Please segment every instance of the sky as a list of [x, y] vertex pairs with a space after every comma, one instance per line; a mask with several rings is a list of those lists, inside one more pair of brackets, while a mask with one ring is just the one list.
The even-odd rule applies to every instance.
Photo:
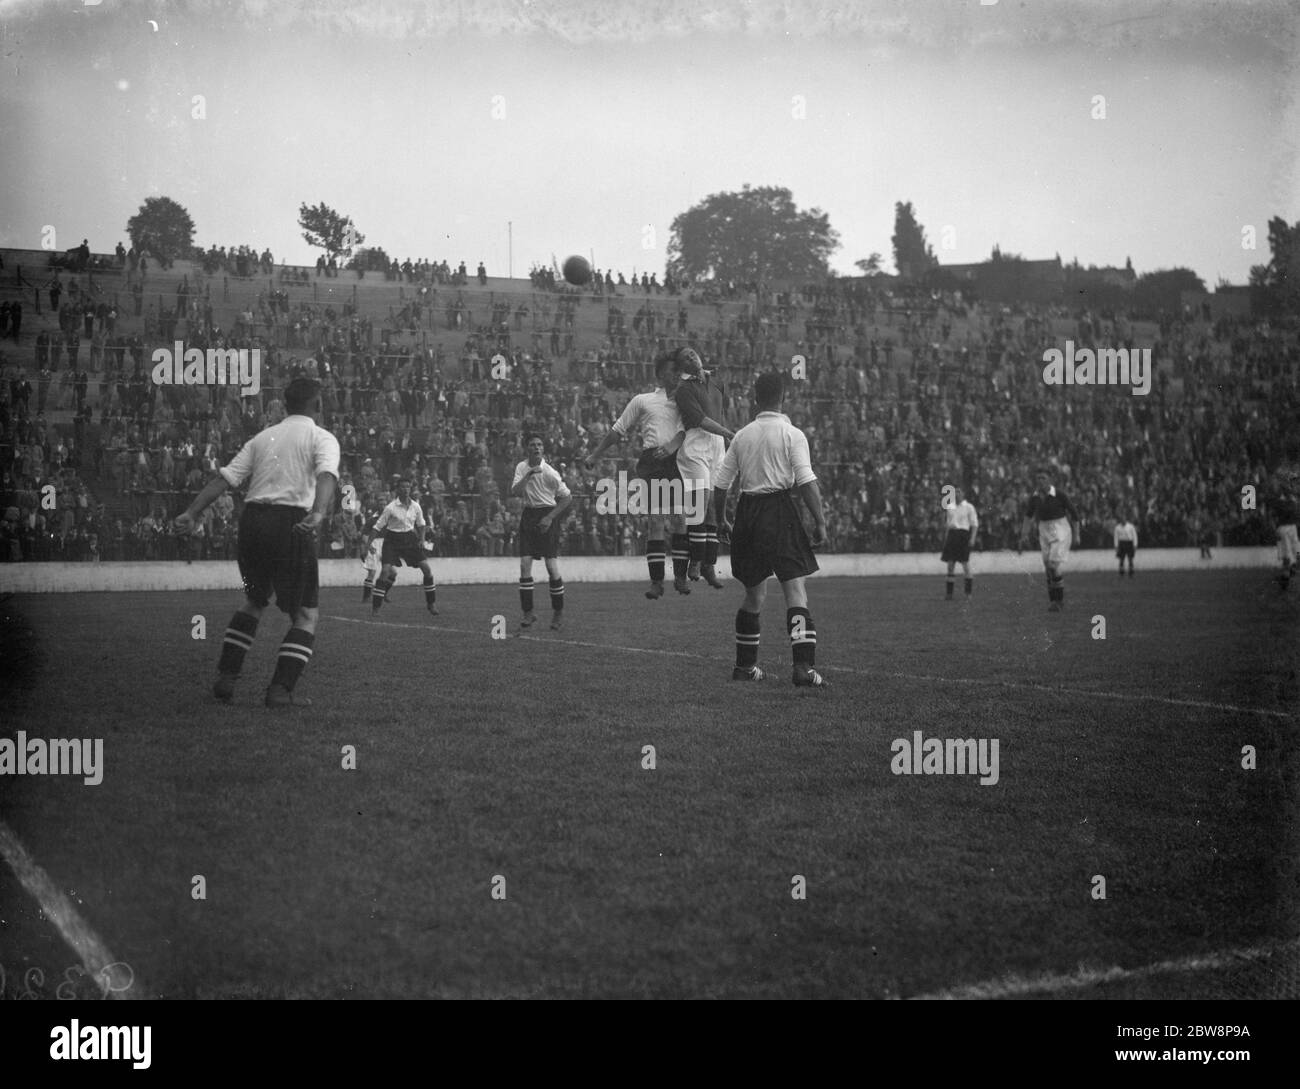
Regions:
[[[1286, 3], [918, 0], [729, 0], [710, 4], [683, 0], [458, 0], [454, 2], [293, 0], [0, 0], [0, 245], [37, 248], [50, 225], [62, 249], [88, 238], [95, 252], [111, 250], [146, 196], [170, 196], [190, 211], [199, 244], [269, 246], [278, 261], [315, 263], [296, 223], [300, 204], [326, 202], [392, 256], [486, 264], [489, 274], [525, 276], [531, 265], [578, 252], [617, 272], [663, 271], [673, 218], [711, 194], [755, 184], [787, 187], [799, 208], [825, 211], [842, 241], [830, 264], [841, 275], [875, 251], [890, 271], [895, 201], [911, 201], [942, 264], [984, 260], [992, 249], [1086, 264], [1192, 268], [1207, 282], [1245, 283], [1251, 265], [1268, 262], [1267, 220], [1300, 221], [1300, 8]], [[1242, 247], [1251, 226], [1257, 249]]]

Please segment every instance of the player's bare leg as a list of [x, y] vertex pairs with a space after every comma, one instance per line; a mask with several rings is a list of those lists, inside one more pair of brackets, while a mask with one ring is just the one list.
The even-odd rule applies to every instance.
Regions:
[[534, 589], [533, 570], [534, 562], [531, 557], [521, 557], [520, 566], [519, 593], [523, 615], [520, 625], [521, 631], [532, 627], [537, 622], [537, 617], [534, 611]]
[[276, 670], [266, 692], [265, 703], [267, 707], [278, 708], [309, 706], [312, 701], [294, 698], [293, 689], [310, 660], [314, 645], [314, 634], [319, 615], [318, 607], [299, 607], [292, 613], [292, 625], [281, 644], [277, 660]]
[[553, 611], [551, 630], [560, 630], [562, 626], [564, 603], [564, 586], [562, 577], [560, 573], [557, 558], [548, 556], [544, 561], [548, 575], [550, 594]]
[[787, 609], [787, 626], [790, 636], [793, 662], [792, 671], [792, 682], [796, 687], [828, 688], [827, 680], [815, 669], [816, 629], [809, 610], [804, 576], [781, 583]]
[[245, 603], [234, 613], [225, 634], [218, 666], [218, 675], [213, 685], [213, 696], [224, 702], [229, 702], [233, 697], [236, 682], [239, 676], [247, 650], [251, 648], [264, 607], [247, 598]]

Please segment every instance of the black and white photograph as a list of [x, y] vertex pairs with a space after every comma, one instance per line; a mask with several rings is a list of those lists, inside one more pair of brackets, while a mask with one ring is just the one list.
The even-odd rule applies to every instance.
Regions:
[[[892, 1021], [921, 1024], [930, 999], [1107, 1007], [1085, 1042], [1108, 1066], [1250, 1064], [1255, 1003], [1300, 998], [1297, 744], [1300, 631], [1300, 10], [1282, 0], [842, 0], [379, 0], [0, 0], [0, 998], [78, 1011], [28, 1047], [44, 1059], [149, 1067], [149, 1037], [95, 1027], [149, 1021], [147, 1002], [286, 1000], [893, 1000]], [[1208, 1028], [1169, 1012], [1194, 999], [1222, 1002]]]

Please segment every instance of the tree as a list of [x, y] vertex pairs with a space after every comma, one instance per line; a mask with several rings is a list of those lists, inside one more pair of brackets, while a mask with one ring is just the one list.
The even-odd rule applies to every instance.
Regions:
[[900, 277], [904, 279], [919, 279], [929, 270], [938, 266], [937, 258], [926, 240], [924, 230], [917, 221], [911, 202], [897, 202], [894, 232], [891, 238], [896, 268]]
[[881, 266], [883, 261], [882, 255], [878, 252], [872, 252], [868, 258], [859, 260], [855, 262], [855, 267], [861, 271], [865, 276], [873, 276], [880, 275], [883, 270]]
[[788, 189], [772, 187], [751, 188], [747, 183], [739, 192], [714, 193], [673, 220], [668, 248], [667, 272], [679, 280], [714, 277], [744, 283], [769, 281], [773, 279], [815, 279], [828, 275], [828, 258], [839, 245], [838, 235], [829, 224], [828, 216], [818, 209], [798, 210]]
[[1253, 306], [1258, 312], [1269, 315], [1300, 315], [1300, 221], [1290, 227], [1282, 217], [1274, 217], [1269, 222], [1268, 236], [1272, 259], [1268, 264], [1251, 267], [1249, 280]]
[[126, 229], [133, 246], [138, 251], [148, 252], [167, 264], [179, 256], [189, 256], [196, 226], [185, 208], [168, 197], [147, 197], [138, 212], [128, 220]]
[[1205, 284], [1195, 272], [1185, 267], [1145, 273], [1138, 277], [1133, 292], [1134, 304], [1141, 311], [1148, 313], [1166, 312], [1170, 314], [1181, 313], [1183, 292], [1206, 293]]
[[357, 231], [351, 219], [340, 215], [322, 202], [315, 207], [301, 204], [298, 223], [303, 232], [303, 236], [310, 246], [324, 249], [328, 257], [350, 256], [355, 247], [364, 242], [364, 236]]

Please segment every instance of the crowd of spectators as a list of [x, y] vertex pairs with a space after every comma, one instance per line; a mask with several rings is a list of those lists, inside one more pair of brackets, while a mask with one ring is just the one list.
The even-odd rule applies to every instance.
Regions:
[[[323, 556], [359, 556], [362, 534], [391, 496], [394, 477], [409, 476], [430, 522], [433, 556], [511, 554], [520, 510], [507, 491], [527, 433], [537, 431], [578, 500], [565, 526], [569, 554], [633, 554], [644, 548], [644, 519], [595, 513], [596, 482], [632, 465], [634, 446], [588, 471], [581, 464], [632, 395], [645, 388], [655, 353], [687, 343], [701, 351], [722, 389], [728, 427], [747, 423], [754, 377], [777, 366], [787, 375], [786, 412], [808, 436], [825, 500], [831, 551], [937, 551], [941, 541], [940, 495], [945, 484], [961, 485], [980, 511], [982, 548], [1014, 548], [1033, 470], [1051, 463], [1083, 516], [1082, 547], [1107, 547], [1115, 519], [1133, 518], [1145, 546], [1196, 544], [1208, 532], [1233, 545], [1272, 541], [1266, 513], [1241, 510], [1236, 496], [1292, 451], [1298, 415], [1295, 326], [1251, 320], [1138, 322], [1124, 315], [971, 304], [955, 295], [902, 292], [853, 281], [746, 295], [741, 303], [686, 307], [683, 298], [656, 301], [652, 282], [639, 303], [588, 302], [588, 293], [539, 291], [521, 302], [475, 296], [475, 315], [462, 295], [405, 294], [407, 310], [380, 329], [350, 303], [319, 306], [272, 285], [236, 310], [229, 330], [217, 323], [209, 281], [184, 278], [162, 310], [131, 308], [129, 333], [109, 300], [61, 285], [50, 303], [60, 328], [41, 328], [36, 383], [0, 355], [0, 451], [5, 559], [227, 558], [234, 555], [237, 500], [212, 505], [192, 542], [170, 536], [167, 522], [247, 438], [283, 414], [278, 392], [298, 372], [321, 379], [327, 424], [340, 439], [344, 488], [356, 499], [334, 516], [320, 543]], [[260, 350], [262, 392], [242, 399], [234, 388], [158, 386], [149, 380], [150, 344], [169, 344], [180, 327], [188, 347]], [[1155, 379], [1149, 396], [1135, 396], [1129, 387], [1050, 387], [1042, 381], [1042, 352], [1068, 337], [1080, 346], [1152, 347]], [[604, 336], [595, 344], [576, 336], [574, 316], [586, 305], [603, 306]], [[419, 326], [438, 309], [465, 340], [428, 344]], [[51, 414], [69, 412], [71, 423], [50, 424]], [[81, 361], [80, 340], [90, 340], [89, 361]]]

